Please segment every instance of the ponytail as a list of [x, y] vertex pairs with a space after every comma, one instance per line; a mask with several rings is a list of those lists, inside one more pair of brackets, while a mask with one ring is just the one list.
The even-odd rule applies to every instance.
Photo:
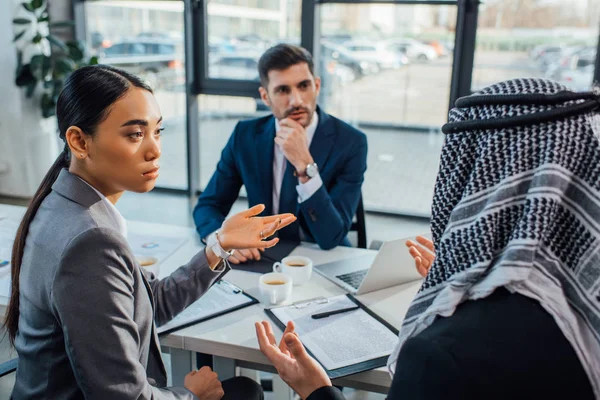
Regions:
[[14, 346], [14, 342], [18, 328], [19, 312], [19, 278], [26, 240], [30, 224], [35, 216], [42, 202], [51, 191], [53, 185], [62, 169], [69, 167], [69, 153], [68, 148], [66, 145], [65, 148], [51, 167], [33, 197], [19, 226], [13, 246], [11, 260], [11, 277], [12, 281], [10, 299], [5, 318], [5, 326], [9, 336], [10, 343]]

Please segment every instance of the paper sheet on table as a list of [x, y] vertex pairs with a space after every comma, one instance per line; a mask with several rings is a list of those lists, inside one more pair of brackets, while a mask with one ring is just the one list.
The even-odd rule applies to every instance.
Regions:
[[389, 356], [397, 342], [397, 335], [363, 309], [356, 310], [319, 319], [312, 319], [312, 314], [356, 306], [356, 304], [345, 295], [341, 295], [329, 298], [327, 303], [321, 304], [314, 301], [302, 308], [297, 308], [293, 305], [289, 306], [272, 308], [270, 311], [282, 322], [287, 325], [288, 320], [292, 320], [301, 339], [306, 348], [319, 360], [326, 369], [333, 370], [384, 356]]
[[236, 286], [224, 280], [220, 280], [209, 289], [202, 297], [192, 304], [168, 323], [159, 327], [157, 331], [159, 334], [189, 325], [192, 323], [210, 318], [239, 308], [244, 305], [255, 303], [256, 300], [244, 294], [242, 290]]
[[128, 242], [135, 256], [151, 256], [156, 258], [159, 264], [171, 255], [186, 242], [190, 239], [186, 237], [174, 237], [154, 235], [134, 233], [135, 232], [128, 232]]

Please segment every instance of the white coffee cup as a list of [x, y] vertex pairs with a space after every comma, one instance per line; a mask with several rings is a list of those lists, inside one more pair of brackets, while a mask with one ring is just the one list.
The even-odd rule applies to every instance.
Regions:
[[290, 276], [280, 273], [268, 273], [261, 276], [259, 280], [259, 289], [262, 296], [272, 304], [278, 304], [290, 299], [292, 292], [292, 279]]
[[306, 257], [300, 256], [287, 256], [280, 262], [274, 263], [273, 268], [274, 272], [279, 272], [288, 275], [292, 278], [294, 285], [301, 285], [311, 278], [313, 266], [312, 260]]
[[150, 256], [136, 255], [135, 257], [140, 266], [146, 270], [151, 272], [156, 276], [154, 277], [158, 278], [159, 272], [159, 267], [158, 260], [156, 257]]

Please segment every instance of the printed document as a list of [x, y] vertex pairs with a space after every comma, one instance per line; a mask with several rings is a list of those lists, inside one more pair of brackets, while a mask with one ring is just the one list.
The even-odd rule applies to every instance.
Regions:
[[342, 309], [357, 306], [346, 294], [329, 298], [326, 302], [312, 301], [281, 307], [275, 307], [270, 310], [284, 325], [291, 319], [294, 323], [297, 331], [304, 345], [321, 363], [328, 371], [352, 365], [384, 356], [389, 356], [397, 342], [397, 335], [382, 323], [370, 315], [362, 308], [356, 310], [334, 315], [320, 319], [312, 319], [313, 314]]

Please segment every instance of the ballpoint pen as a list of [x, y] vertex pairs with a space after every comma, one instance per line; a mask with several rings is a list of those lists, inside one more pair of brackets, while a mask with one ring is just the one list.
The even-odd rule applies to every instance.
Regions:
[[315, 314], [311, 316], [314, 319], [319, 319], [329, 317], [329, 316], [347, 312], [359, 309], [361, 307], [355, 306], [347, 308], [346, 308], [320, 313]]

